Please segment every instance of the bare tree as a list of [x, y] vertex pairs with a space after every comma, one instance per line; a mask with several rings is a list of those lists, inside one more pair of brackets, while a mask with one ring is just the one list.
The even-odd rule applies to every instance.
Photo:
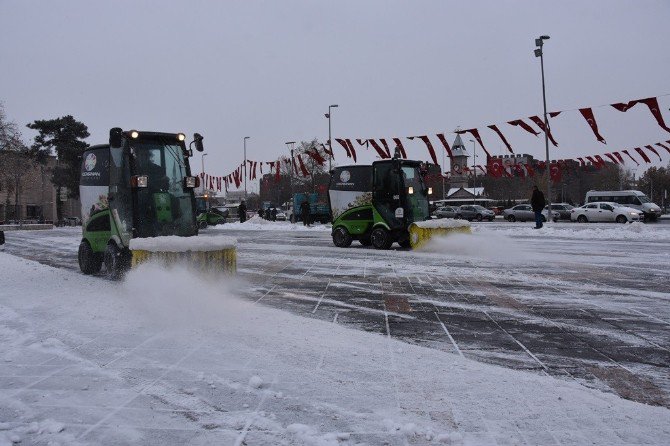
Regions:
[[26, 176], [30, 171], [33, 166], [33, 161], [30, 155], [29, 148], [23, 143], [20, 132], [17, 125], [13, 122], [8, 120], [5, 113], [3, 104], [0, 103], [0, 191], [5, 190], [5, 198], [4, 215], [0, 215], [0, 220], [6, 220], [9, 218], [17, 219], [21, 217], [19, 200]]

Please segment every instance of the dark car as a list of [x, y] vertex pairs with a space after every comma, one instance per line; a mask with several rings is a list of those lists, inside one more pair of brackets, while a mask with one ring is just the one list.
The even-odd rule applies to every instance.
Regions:
[[479, 205], [461, 205], [457, 210], [455, 218], [458, 219], [465, 219], [469, 221], [475, 220], [480, 221], [486, 219], [492, 222], [495, 217], [494, 212]]
[[[559, 220], [566, 220], [570, 221], [572, 212], [573, 206], [566, 203], [552, 203], [551, 206], [552, 211], [559, 213]], [[548, 208], [545, 206], [545, 210]]]

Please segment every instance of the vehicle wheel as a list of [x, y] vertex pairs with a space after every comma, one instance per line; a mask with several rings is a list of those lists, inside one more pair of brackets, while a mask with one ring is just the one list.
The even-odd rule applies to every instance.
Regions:
[[101, 255], [93, 252], [91, 247], [88, 241], [84, 240], [79, 244], [78, 255], [78, 260], [80, 269], [84, 274], [88, 275], [97, 273], [101, 270], [103, 259]]
[[363, 246], [370, 246], [372, 242], [371, 239], [370, 235], [366, 235], [368, 236], [362, 236], [359, 240], [360, 244]]
[[616, 217], [616, 222], [622, 224], [627, 223], [628, 220], [627, 219], [624, 215], [620, 215]]
[[559, 219], [558, 218], [554, 218], [553, 221], [555, 223], [559, 221]]
[[206, 221], [200, 221], [198, 225], [198, 226], [200, 229], [204, 229], [207, 228], [208, 224]]
[[108, 244], [104, 254], [104, 262], [107, 274], [112, 280], [117, 280], [122, 277], [128, 265], [127, 260], [121, 251], [116, 245], [116, 244], [112, 242]]
[[488, 219], [490, 223], [491, 222], [494, 220], [494, 217], [491, 217]]
[[350, 246], [352, 242], [352, 237], [344, 227], [339, 227], [334, 230], [332, 235], [333, 243], [338, 247], [344, 248]]
[[579, 215], [577, 219], [578, 222], [581, 223], [587, 223], [588, 221], [587, 217], [583, 215]]
[[508, 221], [510, 222], [514, 222], [516, 221], [516, 217], [513, 215], [509, 215], [508, 217]]
[[454, 218], [456, 219], [460, 219], [463, 217], [459, 214], [456, 214]]
[[371, 236], [371, 241], [373, 246], [377, 249], [389, 249], [393, 242], [389, 233], [386, 229], [382, 228], [377, 228], [372, 231]]
[[476, 221], [480, 222], [484, 219], [483, 218], [481, 214], [477, 214], [475, 218], [476, 220]]

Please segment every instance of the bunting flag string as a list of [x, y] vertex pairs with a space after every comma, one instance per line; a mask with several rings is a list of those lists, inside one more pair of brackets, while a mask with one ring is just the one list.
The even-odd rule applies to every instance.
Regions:
[[670, 147], [667, 146], [661, 143], [657, 143], [655, 144], [665, 149], [670, 155]]
[[487, 127], [491, 129], [495, 132], [496, 132], [507, 148], [510, 153], [514, 155], [514, 152], [511, 146], [505, 137], [496, 125], [490, 125]]
[[581, 108], [583, 109], [578, 109], [592, 130], [598, 141], [602, 142], [602, 143], [606, 144], [606, 140], [600, 135], [595, 117], [591, 108]]
[[660, 162], [661, 161], [662, 161], [660, 154], [650, 145], [643, 146], [658, 156]]
[[405, 149], [400, 138], [392, 138], [395, 144], [396, 144], [396, 148], [398, 148], [400, 152], [401, 157], [404, 159], [408, 158], [407, 157]]
[[642, 158], [646, 163], [650, 163], [651, 161], [650, 159], [642, 149], [638, 147], [637, 146], [634, 150], [638, 152]]
[[382, 159], [386, 159], [391, 157], [387, 153], [387, 151], [384, 151], [374, 139], [368, 139], [367, 141], [371, 144], [376, 151], [380, 157]]
[[618, 152], [613, 152], [613, 155], [618, 159], [619, 163], [623, 165], [624, 164], [624, 160], [620, 153]]
[[549, 129], [545, 128], [545, 125], [543, 120], [537, 116], [531, 116], [533, 117], [529, 117], [540, 129], [546, 133], [548, 138], [556, 148], [558, 145], [553, 136], [551, 132], [550, 126], [548, 124]]
[[629, 101], [628, 103], [621, 103], [611, 104], [614, 108], [622, 112], [625, 112], [634, 107], [637, 103], [642, 103], [646, 105], [650, 111], [660, 127], [669, 132], [670, 132], [670, 128], [667, 127], [663, 119], [658, 102], [657, 97], [652, 97], [648, 98]]
[[454, 159], [453, 158], [453, 154], [444, 134], [437, 134], [438, 139], [439, 139], [443, 146], [450, 160]]
[[419, 138], [423, 141], [427, 148], [431, 157], [433, 164], [438, 164], [438, 163], [435, 151], [433, 146], [427, 135], [420, 135], [422, 136], [410, 137], [406, 137], [411, 140], [415, 138]]
[[382, 144], [387, 155], [387, 158], [391, 158], [392, 156], [388, 145], [385, 139], [381, 137], [380, 141]]
[[627, 150], [622, 150], [622, 152], [626, 154], [629, 158], [639, 166], [639, 162], [633, 158]]
[[604, 153], [604, 155], [614, 162], [612, 163], [619, 164], [618, 160], [617, 160], [613, 154], [609, 153]]
[[303, 176], [305, 177], [309, 176], [309, 171], [307, 170], [305, 165], [302, 159], [301, 155], [297, 155], [299, 166]]
[[521, 119], [517, 119], [517, 120], [510, 121], [507, 123], [514, 126], [518, 126], [535, 136], [539, 136], [539, 132], [537, 132], [529, 125], [522, 120]]

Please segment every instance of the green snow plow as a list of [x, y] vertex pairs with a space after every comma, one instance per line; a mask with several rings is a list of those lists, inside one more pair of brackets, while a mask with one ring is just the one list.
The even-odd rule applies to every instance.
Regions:
[[333, 216], [332, 237], [334, 244], [339, 247], [349, 247], [353, 240], [358, 240], [364, 246], [372, 245], [377, 249], [389, 249], [395, 241], [403, 248], [415, 248], [424, 244], [434, 235], [455, 232], [471, 232], [468, 222], [443, 220], [430, 220], [428, 196], [431, 192], [425, 185], [423, 178], [427, 173], [427, 166], [424, 162], [401, 159], [397, 154], [393, 159], [377, 161], [370, 166], [343, 166], [332, 169], [329, 190], [329, 202]]
[[[113, 127], [110, 131], [109, 144], [92, 146], [83, 153], [80, 181], [80, 193], [82, 209], [83, 234], [78, 253], [79, 267], [84, 274], [94, 274], [100, 271], [104, 263], [107, 274], [114, 279], [118, 278], [131, 266], [151, 258], [163, 259], [170, 263], [177, 257], [189, 260], [199, 256], [211, 255], [211, 251], [202, 247], [202, 242], [188, 238], [198, 236], [194, 190], [199, 184], [199, 178], [192, 176], [188, 158], [194, 153], [185, 146], [185, 134], [127, 131]], [[175, 243], [167, 243], [170, 256], [160, 250], [162, 240], [168, 240], [170, 236], [178, 236], [183, 241], [178, 245], [183, 251], [180, 256], [175, 256]], [[132, 251], [132, 239], [154, 239], [150, 247], [142, 253]], [[196, 133], [193, 143], [198, 151], [203, 151], [202, 136]], [[233, 270], [229, 256], [219, 264], [223, 270]], [[229, 241], [222, 249], [231, 250], [234, 265], [234, 248]]]

